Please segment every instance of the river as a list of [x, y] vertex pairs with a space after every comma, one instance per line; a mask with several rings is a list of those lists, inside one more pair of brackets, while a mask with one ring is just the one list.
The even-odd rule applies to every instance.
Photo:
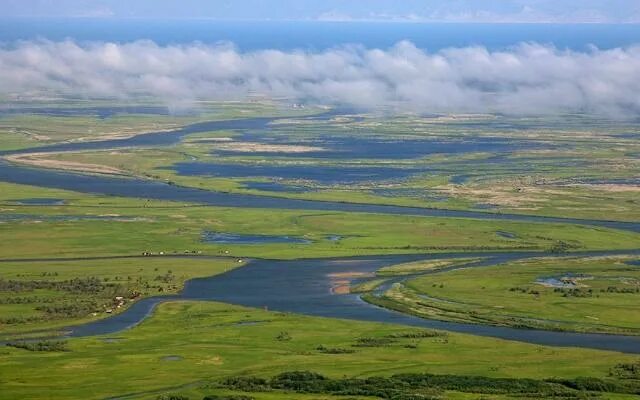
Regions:
[[[620, 351], [630, 353], [640, 353], [640, 337], [531, 330], [427, 320], [394, 312], [365, 303], [356, 295], [337, 295], [331, 293], [327, 274], [339, 272], [372, 272], [384, 266], [428, 258], [489, 256], [489, 261], [478, 264], [482, 266], [527, 257], [540, 256], [541, 253], [461, 253], [453, 254], [376, 256], [335, 259], [309, 259], [289, 261], [273, 260], [252, 260], [248, 265], [217, 276], [189, 281], [181, 294], [176, 296], [147, 298], [137, 302], [124, 312], [109, 318], [70, 328], [70, 337], [117, 333], [142, 321], [158, 303], [175, 299], [220, 301], [229, 303], [318, 316], [393, 323], [440, 329], [552, 346], [572, 346]], [[209, 191], [144, 180], [69, 173], [17, 166], [0, 161], [0, 181], [105, 195], [181, 201], [215, 206], [352, 212], [519, 221], [539, 223], [570, 223], [590, 226], [594, 229], [611, 228], [640, 232], [640, 223], [517, 215], [485, 212], [317, 201]], [[231, 129], [256, 129], [265, 127], [271, 118], [251, 118], [253, 119], [198, 123], [170, 132], [140, 135], [132, 138], [97, 142], [69, 143], [42, 148], [36, 151], [60, 151], [91, 150], [137, 146], [153, 146], [176, 143], [185, 134], [212, 130]], [[615, 252], [597, 252], [584, 255], [618, 254]]]

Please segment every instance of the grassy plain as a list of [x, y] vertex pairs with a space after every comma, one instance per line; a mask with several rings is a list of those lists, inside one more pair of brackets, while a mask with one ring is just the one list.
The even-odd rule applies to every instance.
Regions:
[[640, 271], [638, 267], [627, 263], [635, 258], [630, 257], [566, 258], [545, 258], [526, 260], [488, 267], [459, 269], [425, 275], [394, 286], [380, 300], [369, 296], [369, 299], [392, 308], [398, 308], [424, 317], [455, 321], [522, 327], [613, 333], [640, 334], [640, 315], [635, 311], [640, 293]]
[[[253, 142], [234, 131], [207, 132], [189, 136], [176, 146], [50, 154], [42, 159], [67, 162], [62, 168], [104, 165], [127, 175], [220, 191], [350, 202], [389, 204], [587, 218], [638, 221], [640, 214], [634, 180], [640, 175], [636, 127], [575, 116], [544, 120], [475, 115], [426, 118], [412, 116], [280, 121], [271, 126], [268, 134], [281, 142], [268, 145]], [[285, 259], [383, 254], [486, 251], [540, 251], [540, 256], [574, 251], [639, 249], [640, 237], [637, 233], [576, 225], [308, 211], [228, 208], [137, 198], [118, 198], [0, 183], [0, 285], [0, 338], [14, 337], [105, 317], [109, 308], [116, 313], [143, 296], [178, 293], [186, 280], [242, 266], [238, 258], [257, 257]], [[637, 365], [639, 357], [610, 352], [547, 347], [451, 333], [422, 337], [407, 327], [282, 314], [215, 303], [175, 302], [163, 304], [140, 325], [109, 338], [97, 337], [69, 340], [64, 351], [43, 352], [7, 346], [0, 349], [0, 398], [14, 399], [123, 398], [152, 400], [167, 392], [198, 399], [209, 394], [238, 393], [218, 385], [222, 378], [244, 375], [271, 377], [283, 371], [312, 370], [331, 378], [387, 376], [406, 372], [531, 379], [592, 377], [619, 383], [611, 374], [617, 364]], [[538, 259], [485, 268], [437, 271], [477, 259], [440, 260], [389, 267], [351, 291], [370, 292], [391, 276], [429, 272], [424, 276], [392, 287], [382, 298], [367, 293], [364, 298], [390, 308], [431, 318], [509, 326], [640, 334], [637, 312], [639, 269], [624, 263], [630, 258], [572, 258]], [[71, 141], [99, 140], [175, 128], [198, 121], [272, 115], [289, 116], [314, 114], [321, 109], [294, 110], [271, 101], [248, 103], [201, 103], [201, 114], [86, 116], [13, 115], [0, 117], [0, 151]], [[509, 142], [534, 141], [538, 150], [433, 154], [417, 158], [314, 158], [297, 151], [323, 147], [324, 134], [350, 138], [434, 141], [494, 138]], [[183, 161], [213, 161], [257, 165], [422, 168], [429, 171], [401, 179], [343, 184], [323, 184], [305, 179], [181, 176], [168, 167]], [[203, 232], [285, 236], [304, 239], [309, 243], [205, 243]], [[541, 277], [558, 276], [571, 272], [589, 276], [572, 289], [547, 287], [534, 282]], [[249, 393], [256, 399], [323, 399], [348, 397], [284, 392]], [[301, 186], [309, 191], [301, 193], [248, 189], [246, 180]], [[505, 395], [447, 390], [436, 397], [456, 399], [505, 399]], [[32, 198], [60, 199], [64, 202], [52, 205], [24, 204], [20, 200]], [[634, 396], [607, 392], [601, 398], [626, 399]], [[230, 154], [218, 151], [239, 148], [243, 151]], [[127, 300], [120, 309], [117, 296]], [[81, 259], [125, 256], [132, 258]]]
[[[202, 206], [191, 204], [130, 198], [101, 197], [53, 190], [30, 188], [20, 185], [3, 184], [0, 199], [2, 206], [0, 232], [6, 233], [0, 245], [0, 253], [4, 259], [130, 255], [139, 255], [145, 252], [172, 254], [189, 253], [246, 257], [299, 258], [376, 254], [500, 250], [552, 251], [560, 243], [565, 243], [567, 250], [633, 249], [638, 247], [639, 239], [636, 233], [575, 225], [478, 220], [461, 218], [440, 218], [351, 213], [228, 208]], [[277, 243], [254, 245], [242, 245], [227, 243], [206, 243], [201, 239], [204, 231], [246, 234], [286, 235], [311, 240], [309, 244]], [[31, 197], [52, 197], [66, 200], [62, 205], [43, 206], [18, 204], [17, 200]], [[513, 232], [514, 238], [501, 237], [499, 232]], [[340, 240], [331, 240], [336, 234]]]
[[35, 331], [50, 330], [108, 317], [125, 309], [143, 297], [176, 294], [182, 289], [184, 282], [192, 278], [212, 276], [243, 265], [234, 258], [209, 259], [190, 257], [153, 258], [139, 257], [136, 258], [0, 263], [0, 339]]
[[[337, 378], [344, 377], [388, 376], [395, 373], [410, 372], [498, 377], [525, 377], [539, 379], [554, 377], [572, 378], [583, 376], [606, 378], [615, 364], [636, 362], [638, 357], [609, 352], [545, 347], [451, 333], [430, 338], [393, 340], [384, 346], [354, 347], [361, 338], [381, 338], [419, 330], [399, 326], [297, 316], [214, 303], [173, 302], [161, 305], [154, 316], [131, 330], [118, 334], [115, 341], [99, 337], [73, 340], [68, 343], [68, 351], [41, 353], [12, 348], [1, 349], [0, 358], [1, 392], [8, 398], [48, 399], [77, 398], [93, 399], [137, 393], [125, 398], [140, 399], [155, 399], [158, 394], [168, 392], [190, 395], [195, 399], [220, 390], [209, 384], [227, 376], [250, 375], [269, 377], [283, 371], [310, 370]], [[331, 354], [317, 350], [320, 345], [329, 348], [353, 349], [353, 353]], [[288, 398], [258, 393], [255, 398]], [[452, 393], [450, 398], [468, 398], [464, 395]], [[287, 334], [287, 340], [281, 340], [283, 331]], [[483, 398], [507, 398], [500, 396]]]
[[[118, 311], [113, 298], [176, 293], [187, 279], [215, 274], [238, 265], [237, 258], [254, 257], [277, 258], [301, 258], [379, 254], [498, 250], [520, 250], [549, 251], [559, 241], [571, 244], [574, 250], [627, 249], [637, 247], [638, 235], [634, 233], [578, 226], [484, 221], [468, 219], [415, 217], [277, 210], [222, 208], [181, 203], [130, 198], [104, 197], [58, 190], [2, 183], [0, 194], [0, 253], [4, 262], [0, 263], [0, 277], [8, 288], [0, 294], [0, 315], [3, 321], [2, 336], [37, 330], [58, 328], [74, 323], [107, 317], [106, 310]], [[245, 234], [283, 235], [308, 239], [308, 243], [268, 243], [254, 244], [208, 243], [203, 241], [203, 231]], [[60, 200], [59, 205], [24, 205], [21, 200], [31, 198]], [[424, 264], [393, 267], [382, 272], [399, 273], [425, 268]], [[207, 255], [237, 257], [230, 260], [214, 260], [198, 258]], [[517, 239], [506, 239], [497, 233], [506, 231], [517, 233]], [[83, 257], [115, 257], [128, 256], [132, 258], [82, 260]], [[78, 289], [62, 283], [73, 280], [80, 280]], [[9, 282], [26, 287], [9, 290]], [[39, 282], [48, 282], [49, 286], [29, 288]], [[141, 257], [146, 252], [154, 254], [153, 258]], [[12, 259], [33, 260], [11, 263]], [[68, 262], [62, 258], [77, 258]]]
[[446, 268], [450, 268], [475, 262], [480, 261], [482, 258], [458, 258], [454, 259], [447, 259], [422, 261], [400, 264], [382, 268], [377, 271], [377, 276], [389, 276], [408, 275], [433, 271], [437, 271]]

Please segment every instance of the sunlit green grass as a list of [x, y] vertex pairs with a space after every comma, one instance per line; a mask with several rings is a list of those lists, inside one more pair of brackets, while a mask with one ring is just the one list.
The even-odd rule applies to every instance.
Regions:
[[[126, 295], [126, 303], [122, 309], [116, 308], [113, 303], [114, 298], [113, 289], [107, 289], [103, 292], [91, 293], [75, 293], [61, 290], [39, 289], [27, 291], [0, 291], [0, 318], [5, 319], [15, 318], [36, 317], [35, 321], [9, 324], [5, 322], [0, 330], [0, 339], [34, 331], [54, 329], [108, 317], [107, 309], [112, 309], [115, 314], [124, 310], [134, 302], [144, 297], [176, 294], [183, 288], [185, 281], [195, 278], [212, 276], [243, 265], [234, 258], [209, 259], [189, 257], [158, 258], [154, 256], [122, 259], [0, 263], [0, 279], [7, 281], [50, 281], [57, 282], [88, 278], [97, 278], [106, 285], [120, 285], [122, 293], [138, 293], [140, 297], [132, 300]], [[75, 303], [94, 300], [97, 304], [95, 315], [91, 312], [76, 317], [58, 315], [53, 318], [35, 308], [44, 306]], [[13, 304], [9, 301], [17, 298], [29, 298], [34, 300], [21, 304]]]
[[[272, 376], [282, 371], [311, 370], [333, 377], [352, 376], [384, 376], [404, 372], [538, 378], [587, 376], [606, 377], [610, 368], [619, 362], [630, 362], [638, 358], [611, 352], [546, 347], [458, 334], [448, 334], [447, 338], [402, 339], [386, 347], [358, 348], [351, 354], [324, 354], [315, 349], [320, 346], [351, 348], [358, 337], [380, 337], [395, 333], [416, 330], [411, 328], [389, 325], [298, 316], [212, 303], [174, 302], [160, 306], [153, 317], [134, 328], [116, 335], [118, 340], [106, 342], [100, 338], [74, 339], [69, 342], [69, 352], [55, 353], [37, 353], [6, 347], [0, 354], [0, 390], [6, 398], [53, 399], [82, 398], [91, 399], [166, 388], [235, 375]], [[290, 340], [277, 340], [282, 332], [287, 332]], [[178, 361], [165, 360], [166, 356], [180, 356]], [[418, 344], [416, 348], [405, 348], [406, 343]]]
[[[637, 249], [640, 239], [636, 233], [576, 225], [484, 220], [461, 218], [399, 216], [379, 214], [210, 207], [183, 203], [129, 198], [103, 197], [15, 185], [2, 184], [2, 214], [26, 214], [21, 220], [1, 223], [0, 253], [4, 259], [131, 255], [139, 255], [146, 251], [169, 254], [191, 253], [216, 255], [227, 254], [242, 257], [300, 258], [379, 254], [469, 251], [503, 251], [514, 250], [549, 251], [560, 241], [567, 243], [569, 250]], [[309, 239], [310, 244], [270, 244], [248, 245], [205, 243], [201, 240], [203, 231], [294, 236]], [[66, 204], [53, 206], [25, 206], [12, 201], [30, 197], [50, 197], [64, 199]], [[506, 239], [497, 235], [501, 230], [516, 234], [514, 239]], [[68, 219], [52, 221], [56, 216], [72, 216]], [[330, 235], [339, 235], [341, 240], [330, 240]], [[90, 219], [97, 216], [108, 220]]]
[[[525, 260], [491, 267], [461, 269], [427, 275], [406, 282], [407, 288], [396, 287], [388, 294], [389, 298], [411, 306], [412, 311], [432, 318], [507, 325], [547, 326], [547, 328], [586, 331], [639, 333], [640, 329], [640, 315], [635, 311], [640, 297], [640, 270], [636, 267], [625, 263], [633, 258], [570, 258]], [[586, 277], [575, 281], [577, 292], [569, 287], [563, 289], [537, 283], [538, 279], [553, 277], [559, 279], [568, 274], [580, 274]], [[417, 295], [428, 295], [428, 299]]]

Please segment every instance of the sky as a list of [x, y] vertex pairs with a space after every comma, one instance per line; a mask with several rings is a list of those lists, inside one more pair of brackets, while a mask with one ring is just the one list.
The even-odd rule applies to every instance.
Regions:
[[229, 20], [298, 20], [343, 21], [394, 21], [417, 22], [488, 22], [492, 23], [513, 22], [542, 23], [640, 23], [640, 0], [400, 0], [204, 0], [0, 0], [0, 17], [98, 17], [121, 18], [203, 18]]

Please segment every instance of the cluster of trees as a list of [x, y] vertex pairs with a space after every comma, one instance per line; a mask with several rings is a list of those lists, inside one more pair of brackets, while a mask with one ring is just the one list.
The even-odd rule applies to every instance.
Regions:
[[12, 317], [8, 317], [0, 318], [0, 324], [8, 325], [25, 324], [23, 323], [37, 322], [42, 320], [43, 318], [40, 316], [10, 316]]
[[44, 312], [50, 318], [57, 318], [80, 317], [85, 316], [92, 312], [96, 312], [99, 308], [97, 302], [88, 300], [88, 301], [43, 305], [36, 307], [36, 310]]
[[539, 291], [535, 290], [530, 289], [532, 288], [526, 287], [513, 287], [509, 288], [510, 293], [511, 292], [517, 292], [527, 294], [531, 294], [538, 295], [540, 294]]
[[[557, 288], [553, 291], [557, 293], [562, 293], [562, 297], [599, 297], [595, 290], [591, 288], [587, 289], [581, 288]], [[619, 288], [615, 286], [609, 286], [609, 287], [600, 289], [598, 293], [605, 293], [628, 294], [640, 294], [640, 287], [630, 288]]]
[[362, 379], [331, 379], [316, 373], [307, 371], [296, 371], [282, 373], [270, 379], [243, 376], [229, 378], [222, 382], [223, 387], [238, 391], [251, 392], [282, 390], [306, 393], [337, 395], [371, 396], [385, 399], [400, 400], [439, 399], [446, 390], [472, 393], [506, 395], [527, 397], [560, 398], [570, 399], [584, 398], [587, 392], [616, 393], [640, 393], [640, 383], [631, 384], [612, 379], [606, 380], [595, 378], [581, 378], [561, 380], [544, 380], [448, 375], [416, 374], [401, 374], [388, 377], [374, 377]]
[[281, 341], [290, 341], [292, 338], [290, 334], [288, 332], [284, 331], [282, 332], [281, 332], [276, 336], [276, 340]]
[[[109, 278], [87, 277], [62, 280], [31, 280], [27, 279], [21, 280], [6, 279], [0, 278], [0, 292], [16, 293], [29, 292], [40, 290], [63, 292], [74, 296], [64, 295], [64, 299], [60, 301], [59, 296], [53, 295], [48, 296], [40, 295], [23, 296], [17, 295], [0, 298], [0, 304], [34, 304], [34, 309], [42, 313], [38, 315], [22, 316], [23, 315], [8, 316], [0, 318], [0, 324], [20, 324], [55, 319], [83, 317], [95, 312], [104, 311], [104, 307], [113, 307], [121, 304], [113, 299], [120, 297], [133, 298], [141, 296], [137, 288], [141, 281], [122, 283], [109, 283]], [[57, 276], [57, 273], [47, 273], [46, 276]]]
[[88, 277], [86, 278], [76, 278], [68, 280], [54, 281], [56, 280], [7, 280], [0, 278], [0, 291], [16, 292], [31, 291], [38, 289], [65, 291], [72, 293], [95, 293], [105, 290], [102, 280], [96, 277]]
[[[560, 294], [564, 297], [580, 297], [582, 298], [598, 296], [597, 291], [591, 288], [554, 288], [553, 292]], [[620, 288], [613, 286], [608, 286], [610, 287], [600, 289], [598, 293], [636, 294], [640, 294], [640, 287], [630, 288]], [[533, 290], [527, 287], [511, 287], [508, 291], [529, 294], [540, 295], [539, 290]]]
[[632, 288], [619, 288], [614, 286], [610, 286], [605, 289], [600, 289], [601, 294], [605, 292], [608, 293], [632, 294], [640, 293], [640, 287]]
[[387, 346], [395, 342], [395, 340], [391, 338], [387, 337], [364, 337], [356, 339], [356, 343], [351, 346], [358, 347], [382, 347]]
[[57, 341], [45, 340], [43, 341], [27, 341], [9, 342], [5, 344], [8, 346], [23, 349], [30, 351], [45, 352], [56, 352], [67, 351], [67, 341]]
[[556, 288], [555, 287], [554, 292], [558, 293], [562, 293], [562, 297], [593, 297], [593, 289], [584, 290], [580, 288], [571, 288], [567, 289], [563, 288]]
[[610, 372], [610, 376], [622, 379], [627, 379], [640, 380], [640, 361], [632, 363], [622, 363], [618, 364], [612, 368]]
[[[577, 249], [581, 246], [574, 245], [561, 240], [557, 240], [551, 246], [548, 251], [554, 254], [558, 254], [565, 253], [573, 249]], [[550, 238], [539, 237], [538, 235], [538, 238], [548, 239]]]
[[[254, 400], [254, 398], [250, 396], [242, 395], [207, 395], [202, 398], [202, 400]], [[168, 395], [165, 394], [157, 396], [157, 400], [189, 400], [189, 397], [181, 395]]]
[[319, 345], [316, 349], [318, 351], [322, 353], [329, 354], [348, 354], [355, 353], [355, 350], [343, 348], [331, 347], [327, 347], [323, 345]]
[[445, 337], [449, 335], [445, 332], [438, 331], [432, 330], [428, 330], [424, 329], [426, 330], [421, 330], [405, 332], [400, 332], [387, 335], [387, 338], [406, 339], [430, 338], [441, 337]]
[[49, 303], [53, 302], [53, 299], [47, 297], [33, 296], [15, 296], [17, 297], [12, 297], [0, 298], [0, 304], [28, 304], [39, 303], [37, 304], [45, 303]]
[[158, 275], [153, 279], [156, 281], [158, 281], [166, 283], [172, 283], [175, 279], [175, 275], [173, 275], [171, 270], [169, 270], [166, 274], [162, 275]]

